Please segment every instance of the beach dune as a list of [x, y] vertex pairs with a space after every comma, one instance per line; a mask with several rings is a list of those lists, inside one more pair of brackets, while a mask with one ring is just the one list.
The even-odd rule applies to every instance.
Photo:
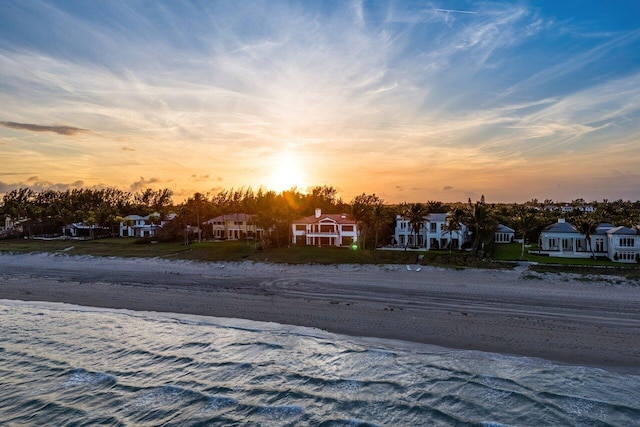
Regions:
[[247, 263], [208, 263], [151, 259], [99, 258], [44, 254], [1, 254], [0, 259], [0, 299], [61, 302], [90, 306], [239, 318], [319, 328], [332, 332], [358, 336], [396, 339], [460, 349], [471, 349], [543, 358], [566, 363], [632, 369], [640, 368], [640, 286], [636, 283], [617, 283], [603, 279], [584, 281], [570, 275], [529, 273], [524, 267], [513, 270], [455, 270], [431, 267], [413, 268], [391, 265], [292, 265]]

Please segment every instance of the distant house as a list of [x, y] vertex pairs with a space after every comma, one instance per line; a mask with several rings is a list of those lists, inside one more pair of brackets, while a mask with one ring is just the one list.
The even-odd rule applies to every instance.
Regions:
[[594, 206], [590, 205], [582, 205], [584, 206], [579, 206], [578, 209], [579, 210], [582, 212], [587, 213], [593, 213], [597, 210], [596, 209]]
[[140, 238], [155, 237], [157, 232], [170, 221], [177, 217], [176, 213], [171, 213], [163, 220], [158, 212], [146, 216], [132, 215], [125, 216], [119, 227], [119, 233], [120, 237], [136, 237]]
[[498, 224], [498, 225], [494, 234], [494, 242], [502, 244], [503, 243], [512, 243], [515, 239], [515, 230], [512, 229], [502, 224]]
[[419, 224], [419, 228], [417, 233], [414, 232], [409, 220], [401, 215], [396, 215], [396, 223], [394, 235], [396, 246], [403, 248], [407, 246], [423, 250], [440, 249], [447, 249], [451, 243], [451, 249], [460, 249], [465, 242], [468, 235], [468, 231], [465, 224], [460, 224], [460, 230], [452, 231], [447, 231], [447, 213], [432, 213], [425, 216], [423, 222]]
[[219, 216], [209, 219], [203, 223], [204, 228], [209, 232], [213, 238], [218, 239], [237, 240], [247, 238], [261, 240], [264, 233], [264, 229], [256, 225], [254, 221], [254, 215], [243, 213], [234, 213]]
[[358, 237], [357, 223], [346, 214], [322, 214], [321, 209], [316, 209], [314, 215], [298, 219], [292, 222], [292, 244], [300, 244], [310, 246], [348, 246], [356, 242]]
[[79, 222], [64, 226], [62, 229], [62, 235], [67, 238], [78, 239], [93, 239], [105, 237], [109, 237], [113, 234], [111, 228], [98, 225], [89, 225]]
[[11, 217], [7, 216], [5, 216], [4, 221], [1, 225], [0, 223], [0, 231], [9, 230], [13, 229], [13, 225], [14, 223]]
[[598, 225], [594, 234], [590, 236], [590, 242], [588, 243], [585, 235], [579, 233], [576, 227], [560, 218], [557, 223], [547, 226], [541, 233], [539, 239], [539, 253], [555, 257], [578, 258], [589, 258], [592, 250], [595, 256], [605, 257], [616, 262], [636, 262], [640, 257], [640, 237], [634, 229], [622, 226], [616, 227], [608, 223], [602, 223]]

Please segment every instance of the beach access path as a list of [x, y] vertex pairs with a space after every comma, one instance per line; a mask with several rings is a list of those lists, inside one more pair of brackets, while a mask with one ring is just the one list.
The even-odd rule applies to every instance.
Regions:
[[640, 372], [640, 283], [601, 278], [585, 281], [574, 275], [530, 272], [524, 267], [513, 270], [451, 269], [397, 265], [291, 265], [260, 263], [213, 263], [137, 258], [105, 258], [59, 254], [0, 254], [0, 299], [61, 302], [87, 306], [239, 318], [311, 327], [346, 335], [402, 340], [451, 348], [486, 351], [543, 358], [565, 363], [616, 368]]

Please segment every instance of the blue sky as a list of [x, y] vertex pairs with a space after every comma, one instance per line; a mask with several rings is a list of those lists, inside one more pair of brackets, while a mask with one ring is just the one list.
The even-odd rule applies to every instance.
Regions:
[[0, 175], [0, 193], [24, 184], [36, 188], [115, 186], [132, 191], [147, 186], [172, 188], [179, 199], [197, 191], [213, 193], [221, 188], [249, 186], [280, 189], [333, 184], [346, 200], [362, 192], [375, 192], [390, 202], [429, 200], [462, 201], [485, 194], [489, 201], [600, 199], [640, 199], [640, 1], [401, 2], [320, 2], [4, 1], [0, 9]]

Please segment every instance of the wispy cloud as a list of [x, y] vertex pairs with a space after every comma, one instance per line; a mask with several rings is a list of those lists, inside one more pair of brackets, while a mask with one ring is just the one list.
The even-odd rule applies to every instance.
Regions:
[[[528, 165], [556, 165], [563, 153], [580, 149], [592, 154], [612, 149], [612, 140], [631, 148], [626, 157], [640, 161], [640, 154], [630, 141], [638, 115], [638, 65], [628, 61], [619, 67], [614, 61], [640, 44], [640, 32], [611, 31], [612, 35], [577, 42], [564, 23], [539, 8], [508, 2], [475, 3], [472, 10], [449, 8], [443, 3], [418, 5], [395, 1], [383, 6], [354, 0], [346, 7], [327, 8], [310, 2], [294, 7], [285, 3], [255, 2], [250, 4], [210, 3], [200, 7], [190, 3], [178, 7], [169, 2], [155, 5], [153, 14], [145, 13], [135, 3], [96, 4], [105, 20], [95, 21], [60, 4], [46, 4], [46, 12], [27, 4], [28, 16], [51, 16], [51, 37], [64, 43], [47, 43], [30, 38], [32, 34], [7, 35], [0, 44], [0, 113], [3, 127], [53, 135], [20, 135], [21, 145], [3, 138], [5, 159], [12, 159], [11, 173], [26, 169], [20, 158], [39, 158], [44, 171], [64, 159], [92, 183], [104, 177], [134, 191], [160, 182], [159, 168], [178, 178], [175, 189], [207, 184], [205, 177], [221, 177], [228, 186], [258, 185], [285, 151], [291, 152], [315, 184], [335, 184], [359, 194], [370, 181], [385, 185], [391, 201], [395, 185], [410, 193], [429, 167], [430, 190], [456, 196], [484, 185], [500, 186], [498, 178]], [[73, 123], [77, 126], [42, 125], [42, 123]], [[76, 136], [59, 142], [55, 135]], [[465, 186], [461, 173], [474, 182]], [[73, 28], [73, 38], [61, 29]], [[576, 170], [566, 167], [567, 177]]]
[[75, 135], [79, 133], [89, 132], [89, 130], [70, 126], [60, 125], [40, 125], [24, 123], [19, 123], [3, 121], [0, 121], [0, 125], [9, 128], [21, 130], [25, 130], [33, 132], [50, 132], [58, 134], [67, 136], [71, 136]]
[[451, 13], [471, 14], [476, 14], [479, 12], [475, 11], [460, 10], [450, 9], [446, 9], [434, 8], [433, 10], [438, 12]]

